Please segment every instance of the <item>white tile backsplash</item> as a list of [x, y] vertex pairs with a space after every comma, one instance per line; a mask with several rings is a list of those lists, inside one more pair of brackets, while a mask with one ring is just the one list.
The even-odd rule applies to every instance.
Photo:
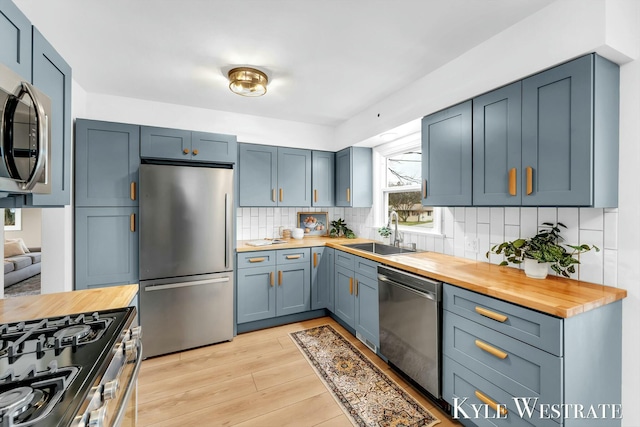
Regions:
[[[559, 208], [529, 208], [507, 207], [485, 208], [442, 208], [441, 217], [443, 235], [426, 235], [419, 233], [404, 233], [404, 243], [415, 243], [419, 249], [497, 264], [503, 260], [502, 256], [491, 254], [488, 260], [484, 254], [495, 244], [535, 235], [542, 222], [562, 222], [568, 227], [560, 231], [567, 244], [586, 243], [600, 247], [600, 252], [591, 251], [580, 256], [580, 264], [575, 278], [589, 282], [617, 286], [617, 253], [618, 213], [617, 209]], [[359, 236], [371, 239], [382, 240], [376, 230], [383, 225], [374, 223], [372, 208], [352, 208], [335, 207], [331, 208], [237, 208], [237, 239], [250, 240], [272, 237], [274, 226], [292, 227], [295, 223], [297, 212], [328, 212], [329, 221], [342, 217]], [[465, 250], [465, 238], [478, 239], [478, 253]]]

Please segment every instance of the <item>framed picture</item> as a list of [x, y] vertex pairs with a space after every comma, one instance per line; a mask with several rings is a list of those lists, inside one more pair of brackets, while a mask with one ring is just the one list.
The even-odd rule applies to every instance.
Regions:
[[297, 227], [302, 228], [305, 236], [324, 236], [328, 235], [328, 230], [329, 226], [328, 221], [328, 212], [298, 212], [297, 217]]
[[4, 230], [11, 231], [18, 231], [22, 229], [21, 224], [21, 209], [17, 208], [10, 208], [4, 209]]

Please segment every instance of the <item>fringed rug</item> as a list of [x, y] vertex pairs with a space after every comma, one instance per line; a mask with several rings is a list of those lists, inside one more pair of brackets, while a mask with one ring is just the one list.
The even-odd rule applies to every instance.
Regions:
[[339, 403], [354, 425], [361, 426], [419, 426], [428, 427], [437, 424], [441, 421], [423, 407], [376, 366], [354, 346], [329, 325], [325, 325], [289, 334]]

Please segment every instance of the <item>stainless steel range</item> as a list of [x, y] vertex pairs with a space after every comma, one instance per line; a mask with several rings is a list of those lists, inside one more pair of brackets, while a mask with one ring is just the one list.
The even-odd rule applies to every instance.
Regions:
[[131, 328], [136, 312], [134, 307], [20, 322], [0, 325], [0, 427], [120, 426], [135, 425], [136, 381], [141, 359], [141, 328]]

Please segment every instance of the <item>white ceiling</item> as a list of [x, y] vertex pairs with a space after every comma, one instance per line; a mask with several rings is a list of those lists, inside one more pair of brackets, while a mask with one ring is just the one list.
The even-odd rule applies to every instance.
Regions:
[[[556, 0], [108, 0], [13, 0], [72, 66], [74, 79], [88, 92], [114, 95], [332, 126], [336, 126], [503, 30]], [[260, 98], [246, 98], [230, 93], [225, 72], [238, 65], [250, 65], [262, 69], [270, 78], [268, 93]]]

